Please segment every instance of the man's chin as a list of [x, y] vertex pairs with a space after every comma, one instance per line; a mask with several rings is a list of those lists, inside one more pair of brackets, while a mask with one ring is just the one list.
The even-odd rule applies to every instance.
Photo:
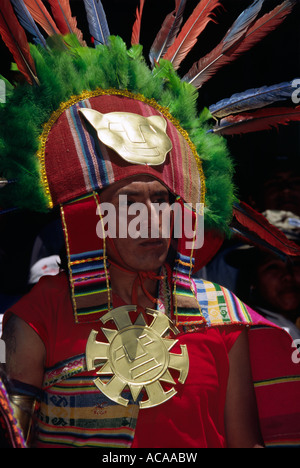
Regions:
[[166, 259], [167, 255], [164, 253], [160, 255], [155, 254], [157, 253], [149, 252], [142, 252], [137, 258], [135, 262], [134, 261], [135, 267], [135, 269], [139, 271], [159, 271], [159, 270], [163, 265]]

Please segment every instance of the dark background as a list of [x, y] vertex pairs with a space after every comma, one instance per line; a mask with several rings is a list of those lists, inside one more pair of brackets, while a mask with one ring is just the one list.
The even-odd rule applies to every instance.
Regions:
[[[262, 86], [300, 78], [300, 8], [299, 1], [293, 12], [280, 27], [237, 61], [222, 70], [199, 90], [199, 110], [235, 93]], [[288, 126], [282, 126], [278, 129], [240, 136], [228, 137], [228, 143], [236, 169], [235, 179], [240, 198], [247, 201], [249, 197], [258, 191], [266, 174], [281, 161], [286, 161], [292, 167], [299, 165], [300, 143], [299, 123], [293, 123]], [[34, 239], [41, 227], [57, 214], [46, 216], [37, 216], [31, 213], [17, 213], [0, 216], [0, 246], [5, 252], [0, 268], [5, 273], [0, 279], [4, 291], [22, 291], [29, 258]], [[195, 61], [215, 47], [240, 13], [251, 4], [252, 0], [222, 0], [223, 8], [217, 9], [216, 24], [211, 22], [199, 40], [193, 51], [183, 63], [179, 73], [182, 77]], [[139, 4], [139, 0], [102, 0], [111, 34], [119, 35], [130, 45], [132, 26], [135, 20], [135, 10]], [[144, 47], [144, 54], [147, 58], [152, 43], [166, 15], [174, 9], [175, 0], [145, 0], [142, 26], [141, 43]], [[79, 28], [83, 30], [86, 41], [90, 41], [85, 15], [83, 0], [70, 0], [72, 10], [77, 19]], [[8, 78], [12, 78], [10, 70], [11, 55], [0, 41], [1, 64], [0, 73]], [[263, 12], [269, 11], [280, 3], [280, 0], [265, 0]], [[185, 15], [186, 19], [197, 4], [197, 0], [188, 0]]]

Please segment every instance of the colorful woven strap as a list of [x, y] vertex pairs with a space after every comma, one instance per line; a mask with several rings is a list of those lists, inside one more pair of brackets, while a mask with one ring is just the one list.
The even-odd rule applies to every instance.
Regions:
[[94, 384], [95, 375], [86, 369], [85, 355], [83, 354], [66, 360], [47, 370], [44, 381], [44, 397], [41, 403], [38, 427], [38, 447], [46, 448], [51, 447], [90, 447], [127, 448], [131, 447], [134, 437], [139, 409], [139, 402], [133, 402], [129, 389], [122, 394], [129, 402], [128, 406], [121, 406], [106, 397]]
[[[189, 296], [192, 303], [192, 295], [196, 297], [198, 308], [194, 307], [184, 307], [178, 308], [176, 317], [177, 325], [180, 326], [185, 330], [205, 324], [208, 326], [214, 326], [236, 324], [251, 324], [253, 321], [246, 306], [233, 294], [225, 288], [215, 284], [203, 280], [195, 279], [187, 283], [186, 275], [179, 276], [178, 284], [182, 284], [182, 288], [177, 291], [178, 295], [185, 296]], [[189, 289], [189, 284], [192, 284], [193, 287]]]
[[61, 207], [61, 213], [67, 250], [72, 297], [75, 317], [75, 321], [78, 323], [96, 322], [110, 307], [111, 290], [109, 279], [109, 275], [106, 263], [105, 241], [98, 237], [96, 230], [99, 222], [101, 223], [98, 207], [99, 199], [96, 193], [80, 198]]
[[225, 288], [216, 284], [201, 280], [196, 280], [198, 302], [201, 303], [201, 309], [208, 325], [214, 326], [243, 323], [244, 324], [249, 324], [253, 322], [246, 306], [235, 295]]

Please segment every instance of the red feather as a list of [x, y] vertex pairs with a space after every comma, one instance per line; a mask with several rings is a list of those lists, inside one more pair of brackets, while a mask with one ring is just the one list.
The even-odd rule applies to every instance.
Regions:
[[300, 246], [290, 240], [277, 228], [268, 222], [268, 220], [261, 214], [243, 202], [234, 205], [233, 216], [234, 216], [232, 225], [245, 240], [256, 245], [260, 245], [283, 254], [290, 256], [300, 256]]
[[61, 34], [64, 35], [71, 33], [76, 35], [81, 45], [85, 46], [86, 44], [83, 39], [83, 35], [81, 31], [77, 28], [77, 22], [76, 18], [72, 16], [72, 13], [69, 0], [47, 0], [51, 7], [52, 14], [58, 28]]
[[176, 3], [175, 10], [167, 15], [163, 23], [159, 32], [156, 37], [150, 50], [149, 56], [152, 64], [159, 61], [161, 57], [165, 55], [169, 48], [172, 46], [180, 28], [183, 20], [183, 15], [186, 3], [186, 0], [177, 0]]
[[49, 36], [56, 34], [60, 34], [60, 32], [52, 18], [47, 9], [44, 5], [41, 0], [23, 0], [26, 5], [35, 22], [39, 24]]
[[131, 41], [131, 45], [135, 45], [140, 43], [140, 41], [141, 23], [143, 10], [144, 6], [145, 0], [140, 0], [140, 7], [136, 9], [136, 20], [133, 26]]
[[4, 42], [12, 54], [19, 70], [25, 77], [31, 85], [33, 82], [38, 83], [36, 75], [35, 65], [32, 56], [31, 56], [26, 34], [21, 25], [20, 25], [9, 0], [1, 0], [0, 15], [0, 32]]
[[219, 126], [214, 127], [213, 132], [223, 135], [234, 135], [267, 130], [278, 127], [279, 124], [285, 125], [292, 121], [300, 121], [300, 105], [295, 108], [291, 108], [287, 107], [286, 108], [280, 107], [261, 109], [251, 113], [242, 113], [238, 115], [233, 115], [225, 118], [220, 121]]
[[287, 15], [290, 14], [295, 4], [294, 0], [286, 0], [269, 13], [259, 19], [250, 27], [242, 41], [234, 48], [224, 53], [222, 52], [223, 46], [222, 41], [215, 49], [195, 63], [193, 65], [190, 70], [183, 79], [187, 81], [197, 88], [199, 88], [213, 76], [214, 76], [219, 69], [235, 60], [249, 50], [283, 22]]
[[178, 69], [181, 63], [196, 43], [199, 36], [204, 30], [210, 21], [212, 21], [211, 14], [217, 7], [221, 5], [218, 0], [201, 0], [187, 21], [176, 39], [163, 58], [172, 62], [174, 69]]

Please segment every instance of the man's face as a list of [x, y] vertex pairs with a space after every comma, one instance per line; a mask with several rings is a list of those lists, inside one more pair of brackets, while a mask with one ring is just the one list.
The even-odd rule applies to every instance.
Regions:
[[[112, 204], [115, 208], [116, 215], [115, 238], [113, 239], [114, 245], [126, 266], [133, 270], [146, 271], [158, 271], [165, 261], [168, 253], [170, 234], [170, 210], [169, 193], [166, 187], [150, 176], [138, 176], [115, 183], [103, 191], [100, 196], [101, 204], [108, 203]], [[108, 257], [113, 261], [119, 262], [109, 240], [107, 243]], [[138, 207], [137, 203], [141, 205], [142, 211], [136, 212], [133, 208]], [[155, 208], [158, 204], [162, 204], [162, 210], [158, 212]]]
[[282, 171], [275, 174], [264, 184], [264, 205], [266, 209], [290, 211], [296, 215], [300, 215], [300, 176], [298, 172], [287, 172]]
[[260, 295], [264, 298], [265, 302], [273, 311], [289, 317], [289, 314], [297, 312], [300, 314], [300, 258], [294, 259], [293, 262], [287, 263], [277, 258], [269, 256], [259, 267], [258, 270], [258, 286]]

